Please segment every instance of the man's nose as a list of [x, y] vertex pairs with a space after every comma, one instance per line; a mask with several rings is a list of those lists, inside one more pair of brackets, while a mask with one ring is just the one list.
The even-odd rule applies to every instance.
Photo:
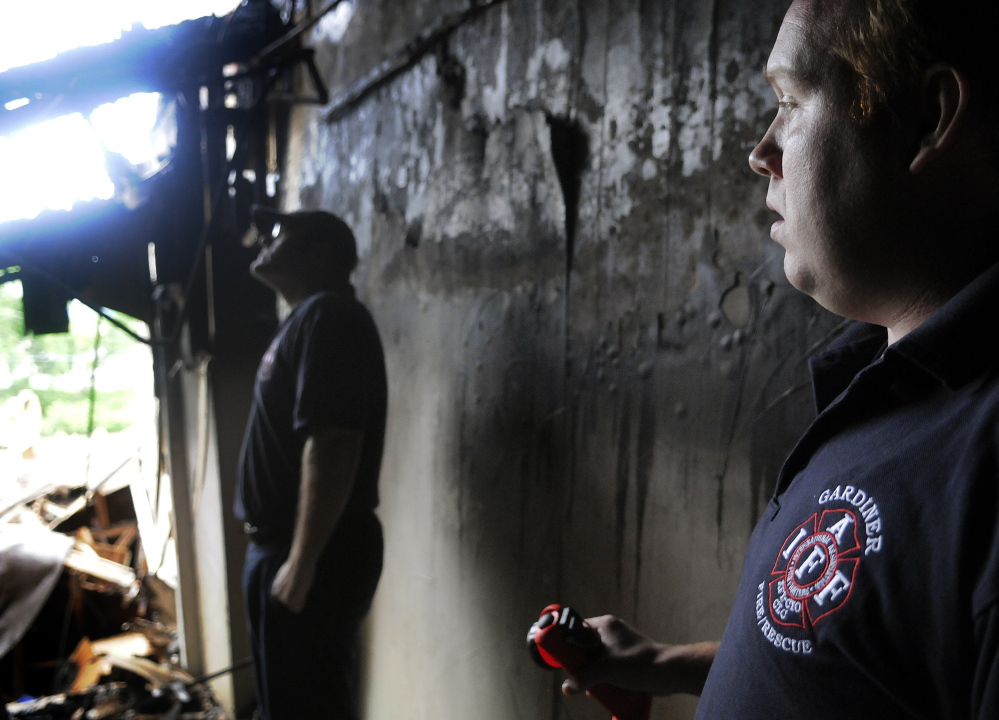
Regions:
[[753, 171], [766, 177], [782, 177], [782, 153], [774, 139], [771, 127], [749, 155], [749, 164]]

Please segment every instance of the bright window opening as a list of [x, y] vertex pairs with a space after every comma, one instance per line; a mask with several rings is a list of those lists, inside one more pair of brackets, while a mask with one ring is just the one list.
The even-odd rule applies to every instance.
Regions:
[[[45, 209], [70, 209], [75, 202], [113, 198], [114, 188], [107, 166], [114, 172], [134, 172], [114, 159], [120, 155], [142, 176], [155, 170], [169, 151], [169, 134], [154, 132], [162, 98], [157, 93], [140, 93], [96, 109], [88, 119], [76, 114], [49, 120], [0, 140], [0, 222], [35, 217]], [[104, 44], [120, 38], [123, 32], [139, 24], [151, 29], [209, 15], [223, 16], [239, 5], [239, 0], [92, 0], [55, 0], [47, 5], [44, 23], [39, 20], [37, 7], [32, 3], [10, 3], [4, 9], [4, 22], [0, 24], [0, 71], [46, 60], [74, 47]], [[22, 98], [5, 103], [9, 112], [29, 104], [32, 98]]]

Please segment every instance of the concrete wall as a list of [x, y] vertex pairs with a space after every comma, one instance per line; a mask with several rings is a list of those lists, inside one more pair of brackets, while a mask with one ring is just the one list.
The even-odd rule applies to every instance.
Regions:
[[[556, 676], [534, 667], [524, 650], [524, 633], [545, 604], [559, 600], [590, 614], [615, 611], [664, 641], [718, 638], [726, 621], [748, 535], [769, 494], [781, 460], [812, 413], [804, 357], [837, 323], [787, 285], [781, 269], [782, 252], [767, 237], [772, 216], [764, 208], [766, 182], [750, 173], [745, 158], [772, 116], [773, 96], [760, 75], [786, 4], [780, 0], [577, 0], [502, 0], [460, 19], [463, 0], [356, 0], [325, 19], [309, 37], [334, 97], [446, 17], [457, 26], [429, 51], [342, 113], [303, 107], [295, 112], [283, 189], [285, 207], [319, 207], [339, 213], [354, 227], [363, 260], [354, 280], [382, 330], [390, 379], [390, 420], [381, 488], [388, 557], [368, 629], [366, 704], [368, 718], [603, 718], [592, 700], [559, 698]], [[657, 702], [656, 717], [690, 717], [694, 702], [684, 698]]]

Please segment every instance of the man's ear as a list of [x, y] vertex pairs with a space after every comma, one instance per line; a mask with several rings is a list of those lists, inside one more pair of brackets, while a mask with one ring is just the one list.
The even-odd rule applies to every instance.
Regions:
[[970, 96], [970, 84], [965, 74], [949, 65], [938, 64], [929, 68], [924, 74], [920, 102], [920, 114], [922, 118], [918, 150], [910, 165], [910, 172], [915, 174], [921, 172], [950, 148], [959, 132], [967, 125]]

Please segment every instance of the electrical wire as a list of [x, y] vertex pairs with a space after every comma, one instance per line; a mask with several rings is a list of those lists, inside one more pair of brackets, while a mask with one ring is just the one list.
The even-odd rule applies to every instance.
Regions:
[[96, 377], [98, 368], [100, 363], [101, 327], [101, 319], [99, 316], [96, 326], [93, 353], [93, 361], [91, 370], [89, 396], [88, 424], [87, 435], [88, 444], [86, 469], [85, 478], [86, 483], [89, 488], [92, 451], [92, 438], [95, 427], [96, 397]]

